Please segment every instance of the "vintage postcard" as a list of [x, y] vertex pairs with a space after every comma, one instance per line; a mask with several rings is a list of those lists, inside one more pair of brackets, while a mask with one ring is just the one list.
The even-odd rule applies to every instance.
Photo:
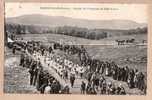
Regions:
[[21, 2], [5, 2], [5, 22], [4, 41], [5, 45], [4, 62], [4, 77], [3, 92], [6, 94], [15, 94], [13, 93], [22, 94], [60, 94], [73, 95], [77, 94], [84, 95], [133, 95], [135, 96], [140, 95], [147, 95], [147, 64], [148, 56], [147, 52], [148, 44], [148, 8], [147, 4], [121, 4], [117, 3], [113, 4], [103, 3], [98, 4], [84, 3], [37, 3], [31, 2], [27, 3]]

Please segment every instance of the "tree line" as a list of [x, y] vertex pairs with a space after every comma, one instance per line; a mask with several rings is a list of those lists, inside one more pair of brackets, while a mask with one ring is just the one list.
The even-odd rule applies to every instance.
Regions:
[[[47, 33], [52, 34], [58, 34], [71, 36], [83, 38], [94, 40], [97, 40], [109, 37], [115, 30], [110, 30], [109, 32], [109, 29], [92, 29], [84, 28], [69, 26], [56, 27], [54, 28], [43, 26], [29, 25], [13, 24], [5, 24], [6, 32], [9, 34], [18, 34], [16, 35], [23, 34], [43, 34]], [[122, 34], [123, 35], [128, 35], [139, 34], [143, 34], [147, 33], [147, 27], [143, 27], [145, 28], [139, 28], [127, 30], [120, 31]], [[120, 30], [116, 30], [118, 31]]]

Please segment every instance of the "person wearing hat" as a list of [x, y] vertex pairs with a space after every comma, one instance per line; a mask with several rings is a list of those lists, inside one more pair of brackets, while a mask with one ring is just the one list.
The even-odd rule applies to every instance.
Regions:
[[34, 59], [30, 66], [29, 70], [30, 76], [30, 85], [33, 85], [34, 78], [35, 72], [34, 74], [36, 66], [36, 61], [35, 63]]

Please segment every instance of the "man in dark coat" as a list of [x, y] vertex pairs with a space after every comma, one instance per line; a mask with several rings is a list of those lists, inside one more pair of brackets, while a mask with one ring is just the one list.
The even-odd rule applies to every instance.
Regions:
[[81, 88], [81, 94], [85, 94], [86, 85], [84, 81], [82, 81]]
[[48, 73], [45, 71], [44, 70], [42, 75], [41, 73], [40, 80], [40, 88], [39, 89], [40, 93], [44, 93], [45, 88], [48, 84], [49, 73]]
[[130, 69], [129, 72], [127, 83], [128, 83], [129, 88], [133, 88], [134, 86], [134, 78], [135, 74], [133, 69]]
[[29, 70], [30, 76], [30, 85], [33, 85], [34, 81], [35, 70], [36, 66], [36, 62], [34, 60], [31, 65]]
[[125, 69], [124, 81], [127, 82], [129, 71], [129, 69], [127, 65], [124, 69]]
[[70, 75], [70, 79], [71, 87], [73, 87], [74, 86], [75, 76], [76, 75], [72, 74]]

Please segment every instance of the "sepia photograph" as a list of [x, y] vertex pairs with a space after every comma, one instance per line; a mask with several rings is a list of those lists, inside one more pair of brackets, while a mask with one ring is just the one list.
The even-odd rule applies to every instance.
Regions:
[[99, 4], [83, 3], [43, 3], [5, 2], [5, 24], [4, 41], [5, 45], [4, 56], [5, 60], [4, 67], [4, 86], [3, 93], [22, 94], [65, 94], [69, 95], [73, 94], [90, 95], [147, 95], [147, 47], [148, 23], [147, 4], [109, 4], [103, 3]]

